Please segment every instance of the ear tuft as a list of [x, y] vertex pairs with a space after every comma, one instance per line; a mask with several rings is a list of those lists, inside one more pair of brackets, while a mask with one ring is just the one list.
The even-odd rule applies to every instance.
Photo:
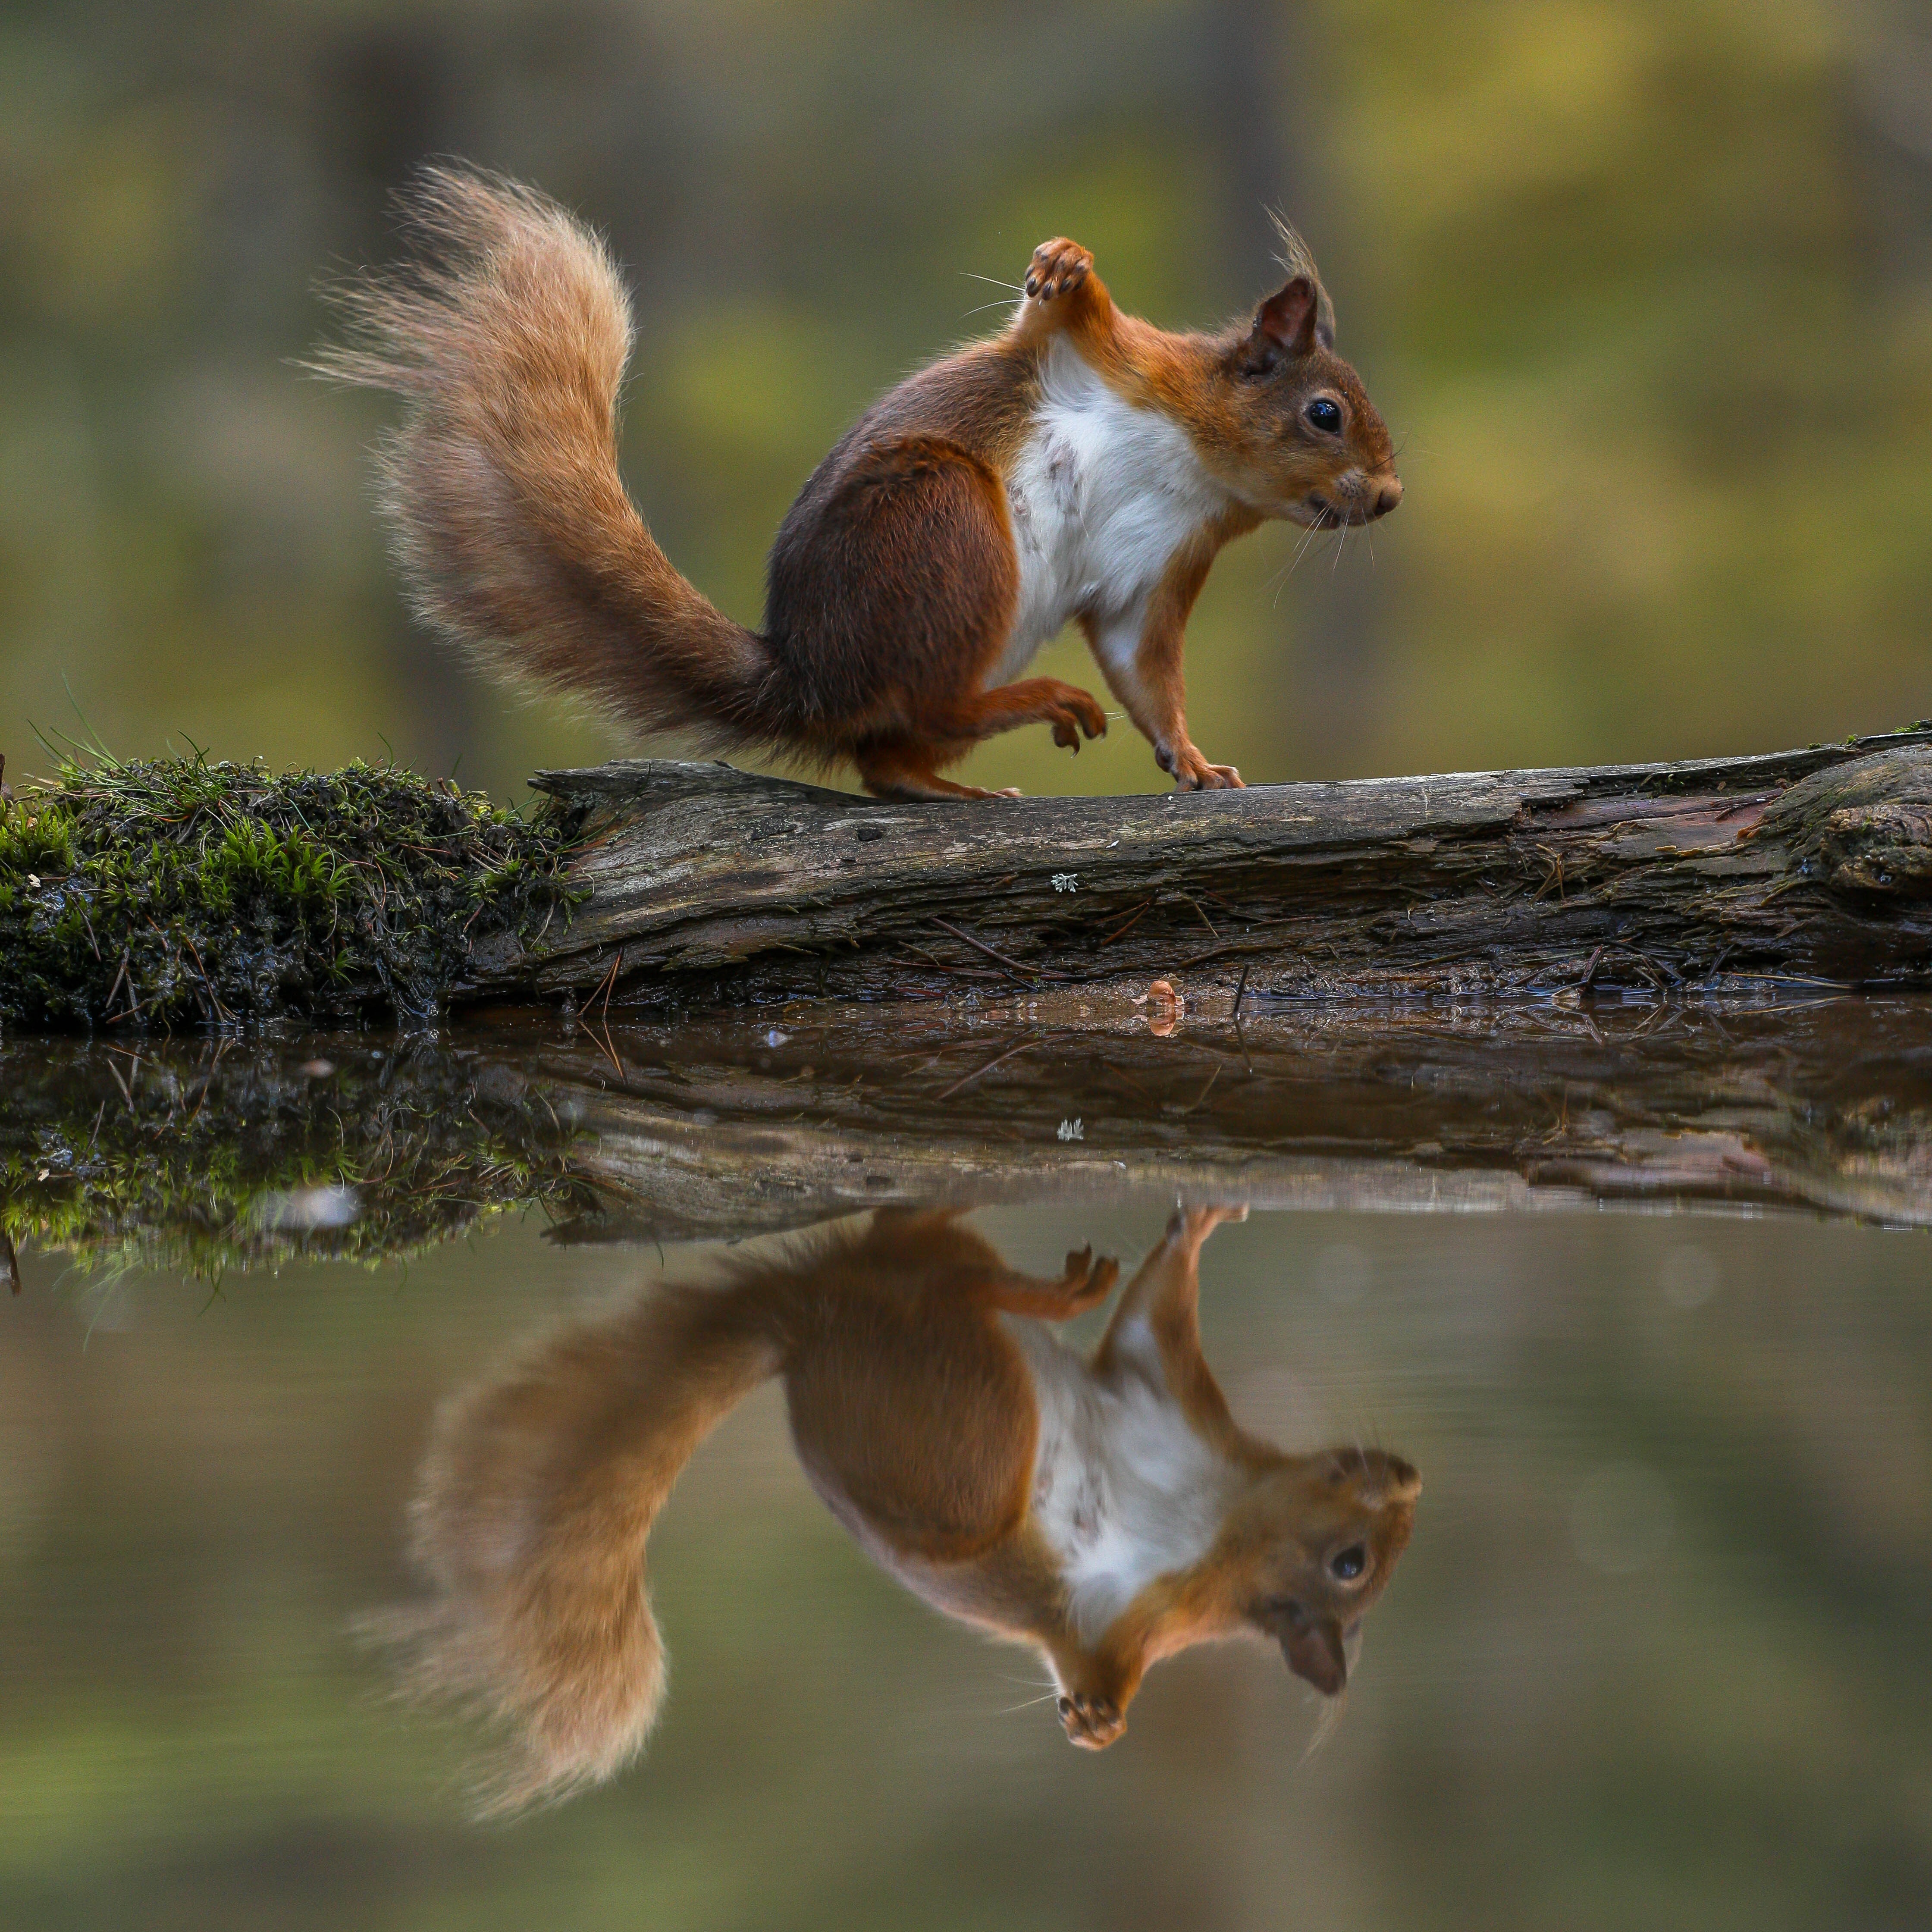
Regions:
[[1282, 250], [1277, 260], [1289, 278], [1305, 277], [1315, 286], [1317, 298], [1315, 338], [1324, 349], [1334, 350], [1336, 332], [1334, 310], [1311, 250], [1304, 239], [1277, 210], [1268, 211]]

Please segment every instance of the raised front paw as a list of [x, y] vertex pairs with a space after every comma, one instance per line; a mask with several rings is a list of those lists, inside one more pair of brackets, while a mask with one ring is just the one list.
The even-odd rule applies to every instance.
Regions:
[[1057, 1700], [1057, 1708], [1069, 1741], [1079, 1748], [1092, 1750], [1103, 1749], [1116, 1740], [1125, 1730], [1125, 1715], [1112, 1699], [1076, 1693], [1061, 1695]]
[[1024, 280], [1025, 295], [1044, 304], [1076, 288], [1086, 279], [1094, 265], [1091, 252], [1063, 236], [1044, 243], [1035, 250]]
[[1236, 767], [1210, 764], [1192, 743], [1185, 743], [1177, 750], [1165, 745], [1156, 746], [1156, 760], [1174, 778], [1176, 790], [1244, 788], [1243, 781]]
[[1065, 686], [1056, 693], [1056, 703], [1049, 713], [1055, 745], [1078, 752], [1082, 733], [1090, 740], [1105, 735], [1107, 728], [1106, 716], [1099, 704], [1088, 694], [1072, 686]]

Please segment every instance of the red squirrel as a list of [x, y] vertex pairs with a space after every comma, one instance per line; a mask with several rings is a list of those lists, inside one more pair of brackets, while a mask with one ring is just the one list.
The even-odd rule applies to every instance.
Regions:
[[1410, 1537], [1420, 1478], [1400, 1457], [1357, 1447], [1292, 1456], [1245, 1432], [1235, 1424], [1202, 1352], [1197, 1322], [1199, 1250], [1216, 1222], [1245, 1208], [1180, 1211], [1126, 1289], [1092, 1354], [1076, 1354], [1052, 1330], [1111, 1292], [1118, 1265], [1076, 1252], [1056, 1280], [1020, 1275], [951, 1213], [887, 1210], [772, 1264], [742, 1265], [722, 1287], [662, 1288], [609, 1318], [567, 1328], [454, 1402], [440, 1418], [412, 1506], [414, 1553], [435, 1593], [422, 1605], [385, 1613], [374, 1626], [401, 1648], [411, 1688], [480, 1706], [502, 1722], [510, 1746], [485, 1790], [486, 1808], [507, 1810], [610, 1776], [641, 1748], [664, 1696], [664, 1654], [646, 1589], [645, 1542], [680, 1472], [706, 1434], [756, 1385], [782, 1376], [796, 1450], [814, 1489], [874, 1562], [936, 1609], [994, 1635], [1034, 1647], [1052, 1671], [1059, 1720], [1075, 1744], [1098, 1750], [1117, 1740], [1148, 1665], [1193, 1644], [1245, 1634], [1278, 1644], [1291, 1670], [1332, 1698], [1348, 1681], [1354, 1638]]
[[1285, 283], [1244, 323], [1214, 333], [1171, 333], [1117, 309], [1087, 250], [1063, 237], [1036, 250], [1008, 326], [928, 365], [876, 402], [811, 476], [771, 550], [763, 633], [728, 619], [669, 563], [625, 491], [616, 460], [616, 404], [633, 340], [627, 296], [605, 247], [560, 206], [530, 188], [462, 171], [432, 170], [411, 206], [425, 245], [411, 271], [366, 278], [341, 292], [352, 334], [313, 365], [334, 377], [398, 392], [406, 406], [382, 458], [382, 507], [416, 613], [497, 670], [590, 701], [632, 730], [680, 729], [716, 750], [752, 750], [825, 766], [848, 760], [875, 796], [905, 800], [990, 796], [939, 776], [986, 737], [1038, 722], [1069, 749], [1105, 733], [1107, 716], [1091, 695], [1064, 680], [1022, 675], [1034, 655], [1070, 620], [1082, 626], [1106, 682], [1180, 789], [1239, 786], [1239, 772], [1204, 757], [1186, 730], [1181, 659], [1187, 616], [1221, 545], [1273, 518], [1320, 530], [1369, 523], [1401, 499], [1390, 436], [1353, 369], [1334, 352], [1333, 309], [1305, 244], [1283, 224]]

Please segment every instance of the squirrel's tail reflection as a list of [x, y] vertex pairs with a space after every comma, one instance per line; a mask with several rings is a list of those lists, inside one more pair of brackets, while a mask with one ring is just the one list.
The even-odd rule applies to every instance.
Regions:
[[610, 1320], [574, 1326], [544, 1341], [504, 1372], [454, 1401], [440, 1416], [411, 1507], [411, 1554], [435, 1592], [429, 1602], [374, 1613], [362, 1628], [396, 1656], [404, 1694], [466, 1705], [490, 1719], [508, 1741], [479, 1778], [479, 1807], [486, 1814], [509, 1812], [611, 1776], [642, 1748], [663, 1699], [665, 1663], [643, 1562], [650, 1526], [698, 1444], [739, 1400], [777, 1371], [780, 1358], [759, 1295], [667, 1288]]

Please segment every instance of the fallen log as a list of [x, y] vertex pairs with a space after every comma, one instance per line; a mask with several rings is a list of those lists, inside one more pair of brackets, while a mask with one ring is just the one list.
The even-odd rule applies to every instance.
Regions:
[[538, 777], [577, 841], [568, 870], [586, 895], [568, 920], [535, 940], [510, 933], [475, 952], [466, 994], [757, 1002], [802, 997], [961, 1001], [1025, 992], [1070, 1018], [1095, 995], [1164, 977], [1196, 999], [1413, 997], [1580, 994], [1595, 986], [1741, 987], [1767, 980], [1852, 986], [1920, 985], [1932, 979], [1932, 730], [1922, 728], [1798, 752], [1654, 765], [1256, 786], [1238, 792], [915, 806], [884, 804], [716, 766], [638, 761]]
[[531, 824], [454, 788], [362, 766], [320, 778], [185, 760], [76, 770], [0, 809], [0, 1022], [149, 1030], [390, 1012], [422, 1021], [455, 1006], [535, 999], [697, 1007], [809, 998], [978, 1004], [1024, 994], [1040, 1016], [1087, 1020], [1162, 978], [1204, 1011], [1247, 1000], [1529, 995], [1579, 999], [1594, 987], [1739, 990], [1770, 982], [1861, 988], [1932, 984], [1932, 726], [1798, 752], [1666, 764], [1256, 786], [1239, 792], [916, 805], [884, 803], [717, 766], [640, 760], [538, 776], [548, 803]]
[[1137, 1017], [1060, 1032], [1004, 1015], [802, 1004], [791, 1012], [652, 1024], [508, 1013], [436, 1036], [357, 1033], [119, 1045], [14, 1039], [0, 1052], [0, 1286], [10, 1250], [65, 1252], [86, 1265], [186, 1268], [212, 1277], [304, 1256], [376, 1261], [468, 1234], [506, 1210], [539, 1208], [568, 1242], [739, 1239], [884, 1206], [1060, 1206], [1075, 1225], [1089, 1209], [1232, 1198], [1266, 1209], [1492, 1214], [1613, 1207], [1822, 1213], [1898, 1226], [1932, 1226], [1932, 1056], [1924, 997], [1595, 1000], [1573, 1011], [1540, 1004], [1276, 1005], [1237, 1024], [1183, 1022], [1163, 1037]]

